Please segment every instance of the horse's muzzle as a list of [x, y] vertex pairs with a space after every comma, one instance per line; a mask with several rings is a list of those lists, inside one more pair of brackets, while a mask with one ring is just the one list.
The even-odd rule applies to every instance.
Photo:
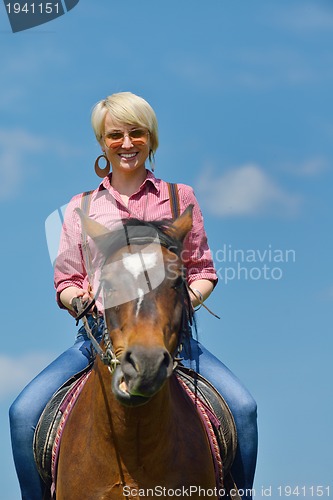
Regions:
[[115, 395], [120, 402], [126, 405], [135, 406], [146, 403], [155, 394], [159, 391], [168, 377], [172, 374], [173, 368], [173, 361], [171, 356], [165, 348], [159, 347], [146, 347], [139, 345], [134, 345], [125, 351], [120, 364], [117, 368], [113, 376], [112, 389]]

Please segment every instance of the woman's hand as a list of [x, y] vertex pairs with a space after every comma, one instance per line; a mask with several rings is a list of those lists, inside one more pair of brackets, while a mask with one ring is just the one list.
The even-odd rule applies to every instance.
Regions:
[[74, 308], [73, 307], [72, 302], [74, 298], [81, 298], [83, 303], [91, 300], [93, 299], [93, 295], [91, 291], [92, 290], [86, 290], [75, 287], [72, 286], [65, 289], [60, 293], [60, 299], [63, 305], [69, 310], [74, 312]]

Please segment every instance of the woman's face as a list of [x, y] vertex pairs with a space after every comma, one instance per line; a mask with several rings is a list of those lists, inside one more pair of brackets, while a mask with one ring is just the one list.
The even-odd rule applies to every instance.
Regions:
[[[133, 171], [145, 167], [145, 162], [148, 157], [150, 149], [150, 140], [148, 130], [138, 126], [130, 125], [114, 121], [107, 112], [105, 120], [104, 137], [102, 140], [102, 147], [112, 166], [112, 170]], [[117, 140], [117, 135], [121, 138]], [[130, 133], [135, 130], [133, 134]]]

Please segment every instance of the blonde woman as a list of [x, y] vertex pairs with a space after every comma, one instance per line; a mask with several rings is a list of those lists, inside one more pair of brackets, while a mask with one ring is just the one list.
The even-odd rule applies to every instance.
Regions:
[[[92, 125], [102, 153], [95, 162], [95, 172], [104, 180], [89, 194], [86, 209], [91, 217], [105, 226], [110, 228], [123, 219], [133, 217], [144, 220], [155, 220], [170, 219], [174, 217], [174, 206], [178, 203], [178, 212], [182, 213], [189, 204], [193, 204], [193, 227], [184, 243], [184, 258], [188, 283], [193, 291], [191, 295], [192, 305], [196, 307], [209, 297], [217, 282], [217, 278], [208, 244], [201, 211], [191, 186], [180, 184], [173, 188], [174, 204], [170, 198], [170, 185], [164, 181], [155, 177], [152, 171], [147, 169], [148, 162], [154, 171], [154, 155], [158, 146], [158, 130], [156, 116], [150, 105], [142, 98], [128, 91], [110, 96], [96, 104], [92, 113]], [[54, 392], [70, 377], [87, 366], [90, 360], [90, 342], [82, 326], [78, 331], [75, 343], [34, 379], [21, 393], [11, 407], [10, 416], [13, 453], [23, 500], [42, 500], [43, 488], [34, 462], [32, 446], [34, 430], [43, 409]], [[251, 489], [255, 471], [257, 444], [256, 405], [252, 397], [239, 381], [222, 363], [195, 340], [191, 339], [191, 359], [184, 353], [184, 364], [200, 365], [200, 373], [216, 387], [227, 401], [235, 418], [238, 435], [238, 448], [232, 472], [237, 485], [241, 490]], [[73, 314], [72, 300], [77, 296], [87, 301], [92, 295], [89, 274], [82, 250], [81, 224], [75, 208], [82, 207], [83, 193], [73, 197], [68, 205], [63, 226], [58, 259], [55, 268], [55, 285], [58, 305]], [[90, 314], [89, 324], [97, 340], [100, 340], [104, 322], [102, 304], [97, 300], [98, 315], [96, 319]], [[91, 247], [90, 264], [93, 268], [98, 268], [98, 257]]]

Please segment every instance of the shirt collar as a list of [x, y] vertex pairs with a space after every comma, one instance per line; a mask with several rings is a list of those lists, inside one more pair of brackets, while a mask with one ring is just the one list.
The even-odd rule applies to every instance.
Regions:
[[[150, 170], [146, 170], [147, 174], [145, 179], [141, 185], [138, 191], [140, 191], [145, 187], [147, 183], [153, 186], [158, 193], [159, 189], [159, 180], [155, 176]], [[111, 183], [112, 174], [111, 172], [108, 176], [103, 179], [98, 188], [98, 191], [106, 190], [111, 191], [109, 190], [113, 189]]]

